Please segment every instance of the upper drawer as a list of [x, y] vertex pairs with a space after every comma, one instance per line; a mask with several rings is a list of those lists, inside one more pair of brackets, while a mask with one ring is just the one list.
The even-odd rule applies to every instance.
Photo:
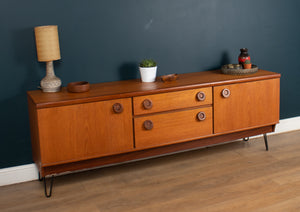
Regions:
[[184, 108], [205, 105], [212, 104], [212, 87], [208, 87], [204, 88], [195, 89], [180, 91], [163, 93], [144, 96], [134, 97], [133, 99], [134, 111], [134, 115], [138, 115], [158, 112]]

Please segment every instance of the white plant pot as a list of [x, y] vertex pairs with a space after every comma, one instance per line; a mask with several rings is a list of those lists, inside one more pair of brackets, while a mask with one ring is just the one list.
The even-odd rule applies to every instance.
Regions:
[[139, 67], [142, 82], [154, 82], [156, 78], [157, 68], [157, 66], [153, 67]]

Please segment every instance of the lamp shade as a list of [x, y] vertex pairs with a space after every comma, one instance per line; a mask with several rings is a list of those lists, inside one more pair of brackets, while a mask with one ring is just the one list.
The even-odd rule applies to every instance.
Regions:
[[34, 28], [35, 34], [36, 45], [38, 61], [43, 62], [47, 62], [51, 61], [58, 60], [61, 58], [60, 52], [59, 41], [58, 33], [58, 29], [57, 25], [50, 25], [46, 26], [39, 26]]

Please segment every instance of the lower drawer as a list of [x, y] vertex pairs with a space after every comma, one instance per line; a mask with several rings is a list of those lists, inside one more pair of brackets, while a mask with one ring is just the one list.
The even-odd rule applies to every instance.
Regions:
[[134, 118], [135, 134], [135, 145], [137, 149], [144, 149], [144, 148], [160, 146], [175, 143], [196, 139], [212, 134], [212, 107], [206, 107], [204, 108], [200, 108], [188, 110], [167, 113], [161, 114], [138, 117]]

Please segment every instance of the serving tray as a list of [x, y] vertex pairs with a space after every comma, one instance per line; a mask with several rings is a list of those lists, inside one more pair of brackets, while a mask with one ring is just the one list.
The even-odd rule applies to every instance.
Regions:
[[236, 75], [246, 75], [256, 73], [258, 71], [258, 67], [256, 65], [252, 65], [252, 68], [250, 69], [240, 69], [232, 68], [228, 68], [227, 65], [223, 65], [225, 66], [222, 66], [221, 70], [223, 74]]

